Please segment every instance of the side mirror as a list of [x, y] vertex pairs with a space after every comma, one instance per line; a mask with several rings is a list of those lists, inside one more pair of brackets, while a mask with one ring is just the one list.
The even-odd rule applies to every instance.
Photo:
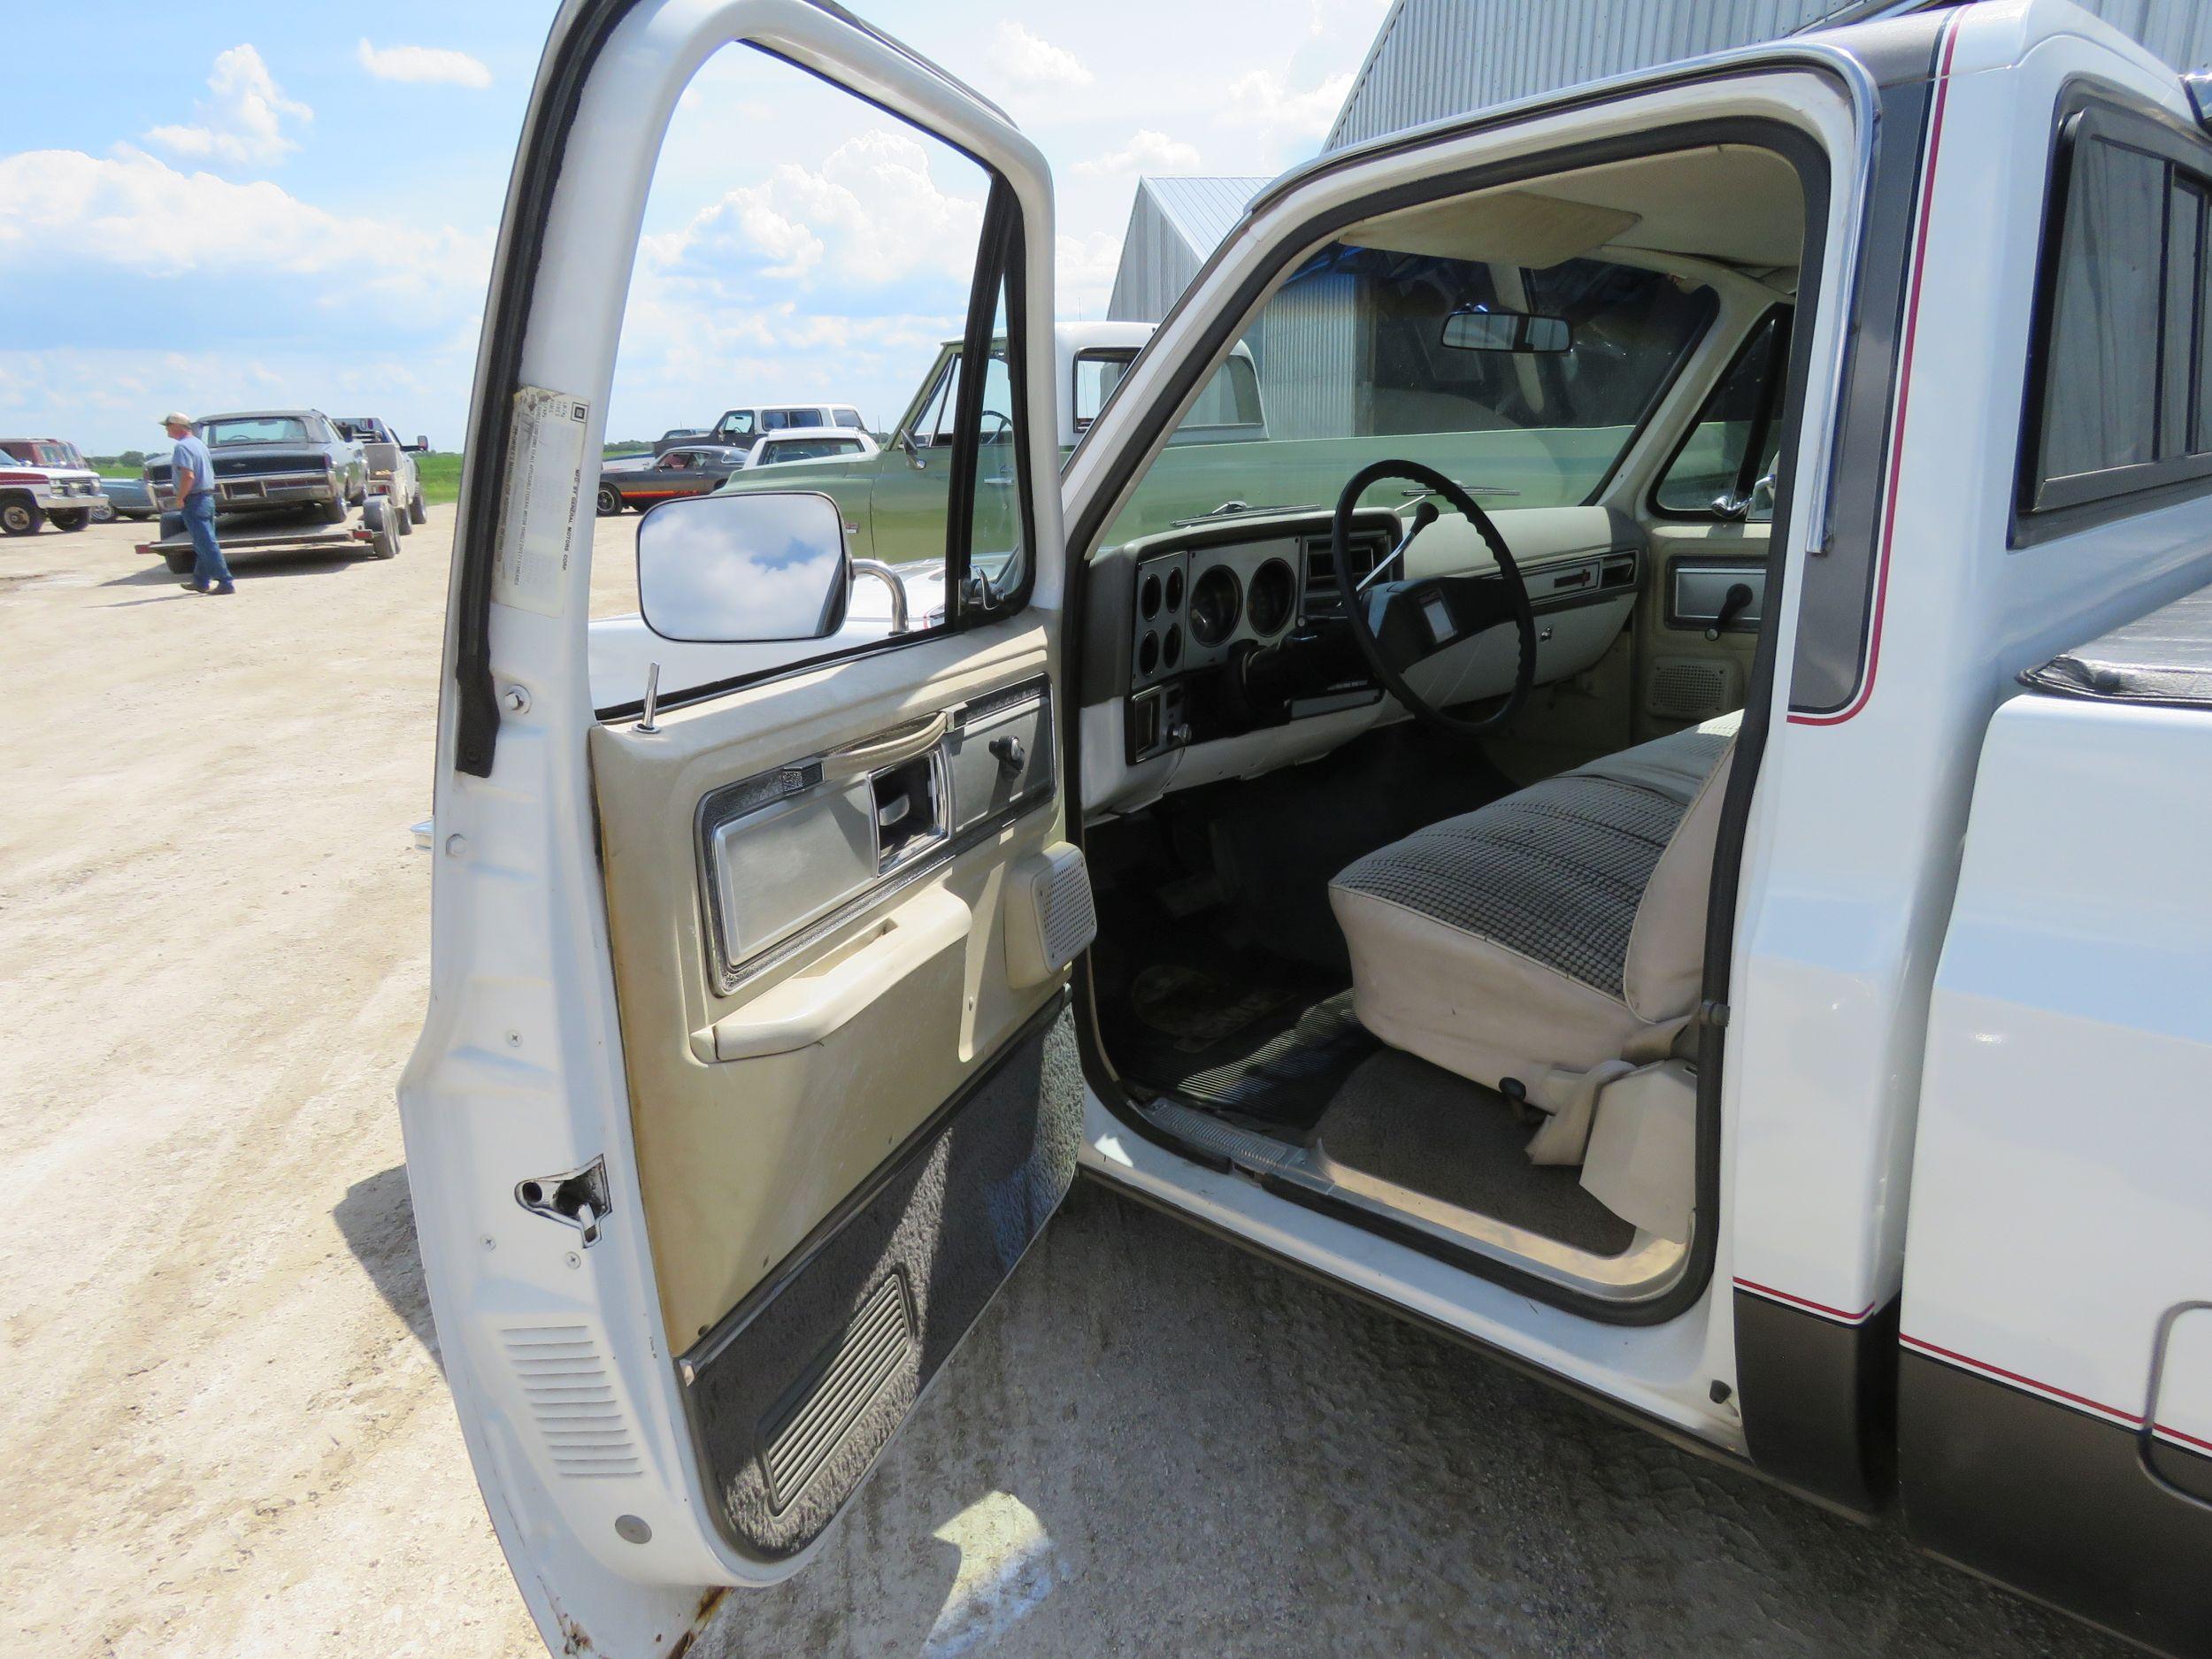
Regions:
[[672, 641], [708, 643], [765, 642], [822, 639], [842, 627], [852, 575], [842, 514], [831, 497], [815, 492], [760, 492], [691, 496], [662, 503], [646, 512], [637, 528], [637, 567], [641, 609], [651, 631]]
[[918, 471], [926, 468], [926, 463], [913, 434], [910, 429], [902, 426], [896, 435], [896, 442], [907, 457], [910, 465]]
[[1572, 328], [1564, 318], [1491, 309], [1465, 308], [1450, 313], [1444, 321], [1440, 342], [1448, 349], [1535, 354], [1559, 354], [1571, 349]]
[[411, 453], [427, 453], [430, 448], [426, 435], [419, 435], [413, 443], [401, 446], [404, 451]]

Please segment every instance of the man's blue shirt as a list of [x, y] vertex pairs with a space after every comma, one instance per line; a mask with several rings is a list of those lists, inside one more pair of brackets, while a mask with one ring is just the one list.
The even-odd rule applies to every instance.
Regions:
[[188, 434], [175, 441], [173, 455], [173, 484], [180, 483], [185, 471], [189, 470], [193, 474], [194, 494], [213, 489], [215, 486], [211, 458], [203, 440], [196, 434]]

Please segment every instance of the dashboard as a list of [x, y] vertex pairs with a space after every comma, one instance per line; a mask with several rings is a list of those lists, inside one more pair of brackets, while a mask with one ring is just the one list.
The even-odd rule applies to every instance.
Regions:
[[[1091, 565], [1081, 696], [1087, 807], [1120, 811], [1165, 792], [1312, 757], [1403, 711], [1381, 692], [1342, 621], [1344, 579], [1335, 567], [1327, 512], [1239, 515], [1187, 526], [1102, 551]], [[1600, 507], [1499, 511], [1494, 516], [1526, 579], [1538, 623], [1538, 685], [1565, 679], [1596, 664], [1632, 615], [1642, 570], [1641, 534], [1632, 521]], [[1414, 688], [1444, 707], [1509, 690], [1518, 654], [1513, 630], [1498, 626], [1446, 649], [1408, 673]], [[1448, 514], [1417, 536], [1404, 560], [1409, 578], [1494, 568], [1493, 560], [1465, 518]], [[1402, 533], [1395, 513], [1374, 509], [1355, 518], [1348, 549], [1354, 583], [1370, 572]]]

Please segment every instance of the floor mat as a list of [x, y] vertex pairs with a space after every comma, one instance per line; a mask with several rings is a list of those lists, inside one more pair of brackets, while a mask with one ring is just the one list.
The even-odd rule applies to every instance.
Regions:
[[1134, 975], [1128, 997], [1102, 1015], [1108, 1048], [1123, 1073], [1156, 1089], [1264, 1121], [1304, 1130], [1317, 1120], [1348, 1078], [1379, 1046], [1353, 1016], [1349, 990], [1330, 992], [1309, 981], [1178, 964], [1154, 964]]
[[1615, 1256], [1629, 1248], [1635, 1230], [1581, 1187], [1578, 1169], [1531, 1164], [1524, 1149], [1532, 1130], [1517, 1122], [1501, 1095], [1409, 1054], [1382, 1048], [1354, 1070], [1318, 1123], [1314, 1146], [1338, 1163], [1598, 1256]]

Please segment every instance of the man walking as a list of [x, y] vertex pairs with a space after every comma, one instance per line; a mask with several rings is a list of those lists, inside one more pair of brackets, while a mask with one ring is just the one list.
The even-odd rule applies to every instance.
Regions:
[[234, 595], [235, 587], [215, 534], [215, 481], [211, 457], [204, 441], [193, 432], [188, 417], [173, 411], [163, 419], [165, 430], [174, 442], [172, 461], [173, 478], [179, 505], [195, 548], [194, 580], [182, 585], [203, 595]]

